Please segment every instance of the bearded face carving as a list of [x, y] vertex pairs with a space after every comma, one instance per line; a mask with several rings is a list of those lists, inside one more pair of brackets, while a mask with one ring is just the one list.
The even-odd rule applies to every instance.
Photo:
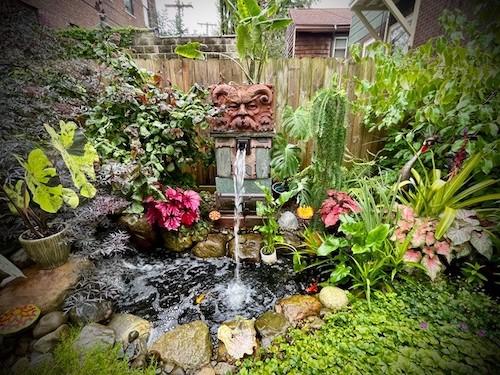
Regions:
[[219, 116], [211, 118], [212, 129], [216, 131], [247, 131], [264, 132], [273, 130], [273, 116], [274, 98], [272, 86], [263, 84], [249, 85], [220, 84], [211, 87], [211, 99], [216, 106], [221, 109]]

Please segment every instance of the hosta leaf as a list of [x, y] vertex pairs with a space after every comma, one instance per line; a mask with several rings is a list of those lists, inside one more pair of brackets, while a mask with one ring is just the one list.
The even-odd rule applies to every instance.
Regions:
[[381, 224], [376, 227], [369, 232], [368, 233], [365, 242], [366, 246], [373, 247], [380, 246], [387, 237], [388, 236], [390, 227], [389, 224]]
[[317, 250], [317, 255], [320, 256], [326, 256], [335, 251], [346, 244], [346, 241], [339, 238], [329, 236], [324, 242], [323, 242]]
[[343, 263], [341, 263], [332, 271], [329, 278], [329, 282], [335, 284], [346, 278], [349, 275], [352, 268], [349, 266], [347, 266]]
[[474, 230], [471, 235], [470, 242], [475, 249], [489, 260], [493, 254], [493, 243], [491, 239], [488, 234], [484, 231], [479, 232]]

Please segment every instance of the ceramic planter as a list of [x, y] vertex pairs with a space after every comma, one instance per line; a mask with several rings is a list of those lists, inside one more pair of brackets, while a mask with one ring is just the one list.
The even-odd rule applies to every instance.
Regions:
[[27, 239], [25, 238], [29, 231], [25, 231], [20, 235], [19, 240], [22, 246], [30, 258], [44, 269], [50, 269], [58, 267], [64, 264], [68, 259], [71, 246], [66, 235], [66, 227], [64, 229], [52, 235], [39, 239]]
[[264, 254], [261, 249], [260, 251], [261, 257], [262, 262], [266, 264], [272, 264], [277, 262], [277, 254], [275, 250], [272, 254]]

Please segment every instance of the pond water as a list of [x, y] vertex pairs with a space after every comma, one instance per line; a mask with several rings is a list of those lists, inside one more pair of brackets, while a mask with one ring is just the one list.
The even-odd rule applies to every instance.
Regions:
[[240, 305], [232, 303], [227, 293], [238, 293], [237, 285], [233, 285], [234, 281], [235, 262], [230, 258], [199, 259], [189, 254], [180, 254], [169, 252], [162, 248], [150, 253], [102, 260], [97, 266], [98, 277], [107, 284], [111, 284], [119, 290], [119, 296], [115, 303], [115, 310], [134, 314], [149, 320], [154, 326], [149, 342], [154, 341], [163, 333], [177, 325], [200, 319], [206, 322], [214, 337], [220, 323], [238, 316], [249, 318], [256, 317], [262, 313], [273, 308], [277, 300], [285, 296], [298, 293], [304, 289], [306, 282], [294, 273], [290, 259], [281, 256], [278, 263], [271, 265], [242, 263], [240, 271], [241, 282], [248, 288]]

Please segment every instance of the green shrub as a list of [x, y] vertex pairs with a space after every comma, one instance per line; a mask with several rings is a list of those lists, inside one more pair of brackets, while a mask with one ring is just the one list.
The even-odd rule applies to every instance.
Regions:
[[500, 335], [497, 317], [500, 311], [497, 304], [486, 295], [442, 282], [432, 285], [409, 282], [404, 285], [397, 284], [394, 292], [388, 293], [374, 292], [371, 311], [365, 300], [355, 300], [350, 308], [327, 316], [325, 325], [314, 333], [296, 329], [276, 341], [267, 352], [263, 352], [259, 360], [247, 359], [242, 366], [239, 374], [359, 374], [363, 373], [384, 374], [466, 374], [495, 373], [500, 345]]
[[145, 369], [130, 369], [127, 360], [123, 359], [119, 359], [119, 346], [107, 349], [97, 347], [91, 350], [85, 355], [83, 360], [80, 360], [79, 353], [74, 350], [72, 346], [73, 343], [79, 333], [80, 329], [76, 328], [71, 330], [67, 338], [57, 346], [54, 352], [54, 361], [42, 363], [38, 366], [24, 371], [22, 375], [127, 375], [155, 375], [155, 366], [151, 365]]

